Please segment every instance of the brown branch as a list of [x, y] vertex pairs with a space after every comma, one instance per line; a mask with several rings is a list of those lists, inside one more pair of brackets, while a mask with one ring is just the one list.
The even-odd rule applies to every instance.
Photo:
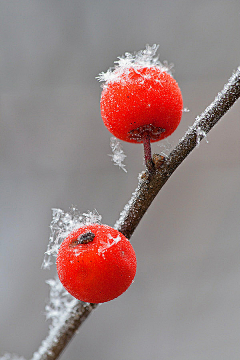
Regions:
[[97, 306], [97, 304], [91, 304], [82, 302], [78, 300], [74, 300], [70, 308], [65, 312], [59, 320], [58, 325], [50, 329], [49, 333], [46, 339], [42, 341], [42, 343], [37, 352], [33, 354], [32, 360], [53, 360], [58, 358], [61, 353], [65, 348], [76, 332], [79, 327]]
[[153, 173], [144, 172], [140, 178], [138, 186], [133, 195], [121, 214], [119, 220], [115, 223], [115, 228], [124, 234], [129, 239], [153, 200], [156, 196], [162, 187], [177, 168], [195, 147], [199, 145], [200, 142], [211, 129], [231, 107], [240, 96], [240, 66], [237, 71], [232, 76], [222, 90], [215, 99], [205, 110], [201, 115], [197, 117], [193, 125], [188, 130], [184, 136], [163, 163], [163, 158], [158, 155], [152, 156], [155, 164], [155, 172]]
[[[232, 76], [222, 90], [211, 104], [195, 121], [192, 127], [190, 127], [184, 136], [169, 156], [165, 159], [159, 155], [153, 155], [154, 167], [154, 171], [150, 173], [147, 171], [143, 172], [139, 178], [139, 182], [138, 186], [129, 202], [124, 209], [114, 227], [122, 232], [129, 239], [143, 216], [158, 192], [181, 163], [199, 143], [211, 129], [232, 106], [240, 96], [240, 67]], [[58, 358], [79, 327], [97, 305], [85, 303], [76, 300], [71, 308], [67, 310], [59, 321], [58, 327], [50, 329], [49, 335], [42, 343], [39, 349], [33, 356], [32, 360], [53, 360]]]

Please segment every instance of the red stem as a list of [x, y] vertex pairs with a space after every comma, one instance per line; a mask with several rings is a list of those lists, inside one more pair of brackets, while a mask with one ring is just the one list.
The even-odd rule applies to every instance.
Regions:
[[149, 132], [146, 132], [144, 135], [143, 139], [144, 151], [144, 155], [146, 167], [149, 172], [152, 172], [153, 170], [153, 163], [152, 159], [151, 150], [150, 136]]

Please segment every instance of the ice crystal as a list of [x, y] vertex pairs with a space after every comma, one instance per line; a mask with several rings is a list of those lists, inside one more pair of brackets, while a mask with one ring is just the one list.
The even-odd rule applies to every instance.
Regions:
[[0, 357], [0, 360], [25, 360], [25, 358], [21, 356], [16, 355], [16, 354], [5, 353], [4, 355]]
[[96, 223], [100, 224], [101, 222], [102, 216], [100, 215], [99, 214], [96, 209], [93, 212], [89, 211], [87, 213], [83, 213], [82, 215], [84, 218], [84, 224], [87, 225]]
[[172, 145], [166, 138], [163, 143], [162, 141], [162, 143], [158, 145], [162, 150], [160, 153], [162, 155], [166, 157], [168, 156], [171, 151], [172, 147]]
[[[58, 282], [58, 280], [49, 280], [49, 284], [51, 288], [50, 292], [52, 296], [50, 308], [51, 309], [47, 309], [48, 318], [52, 319], [52, 323], [50, 326], [50, 330], [47, 338], [43, 340], [39, 348], [33, 355], [32, 360], [38, 360], [45, 359], [47, 355], [53, 356], [52, 347], [58, 344], [60, 340], [62, 332], [66, 332], [72, 325], [74, 328], [74, 323], [76, 319], [78, 319], [82, 312], [89, 304], [80, 301], [72, 297], [64, 290]], [[77, 306], [78, 311], [75, 310]]]
[[112, 68], [110, 68], [106, 73], [102, 72], [96, 78], [101, 82], [105, 82], [105, 84], [114, 81], [120, 81], [122, 77], [121, 75], [127, 72], [129, 68], [133, 68], [137, 71], [139, 68], [146, 67], [151, 67], [155, 66], [161, 68], [161, 70], [167, 72], [171, 74], [171, 69], [173, 68], [173, 64], [168, 64], [166, 60], [162, 63], [158, 60], [158, 56], [155, 56], [159, 46], [155, 44], [152, 46], [146, 45], [146, 49], [138, 51], [133, 54], [126, 52], [124, 56], [118, 57], [118, 60], [114, 62], [116, 65]]
[[[124, 207], [124, 208], [120, 214], [120, 216], [118, 220], [116, 222], [114, 226], [115, 229], [119, 231], [120, 231], [121, 227], [124, 223], [125, 222], [131, 208], [133, 208], [135, 202], [139, 195], [141, 191], [141, 186], [144, 181], [144, 177], [142, 176], [146, 173], [144, 171], [138, 174], [138, 185], [134, 192], [133, 192], [131, 197], [129, 201]], [[135, 215], [137, 215], [136, 212]]]
[[114, 154], [108, 155], [112, 157], [112, 161], [114, 162], [114, 165], [116, 165], [120, 167], [123, 171], [127, 172], [126, 168], [124, 167], [127, 165], [123, 164], [124, 159], [125, 161], [126, 156], [123, 151], [120, 142], [115, 137], [111, 137], [110, 140], [110, 144], [112, 151], [112, 153]]
[[51, 322], [50, 328], [55, 326], [58, 324], [60, 316], [69, 308], [71, 308], [76, 299], [67, 292], [62, 285], [57, 276], [55, 279], [50, 279], [45, 282], [50, 286], [50, 298], [48, 303], [45, 308], [46, 319], [49, 320], [50, 318]]
[[65, 212], [60, 209], [52, 209], [52, 220], [50, 226], [50, 233], [49, 242], [45, 254], [42, 266], [42, 268], [47, 269], [53, 264], [52, 259], [57, 256], [58, 250], [63, 240], [73, 231], [84, 225], [95, 223], [101, 223], [101, 217], [95, 209], [93, 212], [88, 211], [87, 213], [80, 214], [82, 213], [74, 207], [71, 207], [70, 212]]
[[[50, 226], [50, 235], [49, 242], [42, 266], [44, 269], [49, 268], [53, 263], [52, 258], [57, 256], [58, 250], [62, 242], [69, 234], [71, 232], [82, 226], [96, 223], [101, 224], [101, 217], [96, 210], [87, 212], [82, 214], [79, 210], [74, 207], [71, 207], [68, 213], [60, 209], [52, 209], [52, 220]], [[49, 338], [55, 337], [55, 329], [61, 325], [61, 323], [65, 323], [67, 316], [72, 312], [74, 307], [79, 301], [72, 296], [65, 290], [58, 277], [47, 280], [46, 282], [50, 287], [50, 293], [49, 300], [45, 308], [46, 319], [51, 321]], [[45, 352], [48, 347], [48, 343], [43, 341], [39, 351], [35, 353], [33, 359], [39, 359], [41, 354]], [[82, 303], [83, 308], [87, 303]]]
[[101, 242], [100, 243], [98, 250], [98, 254], [104, 257], [105, 257], [104, 255], [105, 251], [114, 245], [118, 243], [121, 239], [121, 237], [119, 235], [115, 238], [114, 238], [109, 234], [108, 233], [108, 237], [107, 241]]
[[207, 135], [205, 131], [200, 128], [202, 127], [198, 126], [196, 129], [196, 134], [197, 136], [196, 141], [197, 145], [196, 146], [198, 147], [200, 143], [200, 142], [204, 137], [207, 143], [208, 143], [207, 137], [206, 137]]

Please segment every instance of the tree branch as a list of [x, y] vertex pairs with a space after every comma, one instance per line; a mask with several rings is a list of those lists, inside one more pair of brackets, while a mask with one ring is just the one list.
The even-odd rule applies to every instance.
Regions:
[[240, 66], [237, 71], [232, 76], [221, 92], [217, 95], [215, 99], [205, 110], [201, 115], [197, 117], [193, 125], [188, 130], [182, 139], [180, 139], [179, 143], [165, 160], [159, 155], [152, 156], [155, 166], [155, 173], [145, 171], [139, 179], [139, 184], [132, 197], [124, 209], [115, 225], [116, 229], [121, 232], [129, 239], [143, 216], [147, 210], [151, 203], [162, 187], [181, 163], [200, 142], [207, 134], [211, 129], [231, 107], [240, 96]]
[[[167, 158], [157, 155], [153, 155], [154, 169], [150, 174], [147, 170], [141, 174], [139, 178], [139, 183], [132, 197], [124, 209], [114, 227], [121, 232], [129, 239], [151, 203], [165, 183], [181, 163], [200, 142], [212, 128], [230, 108], [240, 96], [240, 66], [226, 84], [223, 89], [201, 115], [197, 117], [194, 123]], [[59, 322], [59, 326], [51, 329], [48, 336], [43, 342], [39, 349], [33, 356], [32, 360], [53, 360], [58, 358], [79, 327], [98, 304], [90, 304], [75, 300], [71, 308], [66, 310]]]
[[93, 304], [85, 303], [76, 299], [71, 303], [71, 307], [65, 311], [59, 320], [58, 325], [54, 327], [50, 328], [49, 334], [45, 340], [43, 340], [41, 345], [37, 351], [33, 355], [32, 360], [53, 360], [58, 358], [61, 353], [65, 348], [76, 332], [79, 327], [97, 306], [97, 304]]

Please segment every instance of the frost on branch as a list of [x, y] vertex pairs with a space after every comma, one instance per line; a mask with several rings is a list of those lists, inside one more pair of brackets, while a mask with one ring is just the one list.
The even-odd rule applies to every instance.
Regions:
[[172, 149], [172, 145], [167, 139], [163, 139], [165, 140], [160, 144], [158, 145], [161, 150], [160, 154], [164, 156], [165, 157], [167, 157], [170, 153]]
[[73, 231], [84, 225], [87, 225], [95, 223], [101, 223], [101, 217], [95, 209], [93, 212], [88, 211], [87, 213], [80, 214], [82, 213], [73, 206], [68, 213], [60, 209], [52, 209], [52, 220], [50, 226], [50, 234], [48, 246], [43, 261], [42, 268], [47, 269], [53, 264], [52, 259], [53, 257], [57, 257], [58, 250], [63, 240]]
[[202, 130], [200, 126], [198, 128], [197, 126], [196, 133], [197, 136], [196, 141], [197, 145], [196, 146], [198, 147], [200, 143], [200, 142], [204, 137], [206, 141], [208, 144], [207, 136], [206, 132], [203, 130]]
[[124, 159], [125, 161], [126, 156], [123, 151], [120, 142], [115, 137], [111, 137], [110, 140], [110, 144], [112, 151], [112, 153], [114, 154], [108, 155], [112, 157], [112, 161], [114, 162], [114, 165], [118, 165], [123, 171], [127, 172], [126, 168], [124, 167], [127, 165], [123, 164]]
[[54, 327], [58, 324], [60, 316], [68, 309], [72, 308], [73, 303], [75, 303], [76, 299], [67, 292], [62, 285], [57, 276], [55, 279], [50, 279], [45, 282], [50, 286], [50, 297], [49, 302], [46, 306], [45, 309], [46, 319], [51, 321], [50, 329]]
[[102, 72], [96, 77], [100, 82], [104, 82], [106, 84], [113, 81], [119, 81], [123, 78], [122, 74], [127, 72], [129, 68], [134, 68], [137, 73], [138, 68], [147, 67], [159, 67], [163, 71], [168, 72], [170, 75], [174, 64], [168, 64], [166, 60], [162, 63], [158, 60], [158, 56], [155, 56], [159, 46], [155, 44], [152, 46], [146, 45], [146, 49], [138, 51], [133, 54], [126, 52], [124, 56], [118, 57], [119, 60], [115, 61], [116, 66], [115, 64], [114, 68], [110, 68], [106, 73]]

